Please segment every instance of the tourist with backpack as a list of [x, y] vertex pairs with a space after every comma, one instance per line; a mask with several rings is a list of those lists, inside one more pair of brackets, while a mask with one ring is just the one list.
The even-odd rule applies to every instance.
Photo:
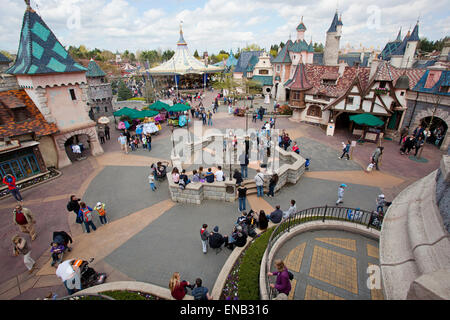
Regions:
[[199, 278], [197, 278], [195, 282], [195, 287], [191, 292], [194, 298], [194, 300], [210, 300], [214, 299], [209, 295], [208, 290], [207, 288], [202, 286], [202, 280]]
[[96, 227], [93, 222], [92, 219], [93, 219], [92, 214], [93, 209], [89, 207], [83, 202], [80, 203], [80, 208], [79, 215], [82, 217], [86, 230], [87, 233], [90, 233], [90, 229], [89, 226], [91, 226], [94, 231], [96, 231]]
[[98, 213], [101, 224], [105, 224], [108, 223], [106, 217], [105, 203], [100, 202], [99, 201], [94, 209], [98, 212], [96, 213]]
[[206, 254], [207, 252], [208, 241], [209, 233], [207, 230], [208, 225], [207, 224], [203, 224], [201, 229], [200, 232], [203, 253]]

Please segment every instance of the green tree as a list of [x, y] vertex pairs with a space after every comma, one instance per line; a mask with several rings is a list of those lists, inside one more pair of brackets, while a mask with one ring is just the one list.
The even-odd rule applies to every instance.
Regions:
[[313, 44], [314, 52], [322, 52], [324, 51], [324, 47], [322, 43], [315, 43]]
[[227, 53], [222, 53], [222, 50], [221, 53], [220, 53], [216, 56], [219, 63], [219, 61], [227, 60], [229, 56], [229, 54]]
[[193, 55], [195, 58], [199, 59], [200, 58], [197, 50], [196, 49]]
[[127, 87], [123, 81], [120, 81], [118, 85], [118, 101], [122, 101], [127, 100], [133, 97], [131, 90]]
[[241, 50], [244, 51], [260, 51], [262, 50], [260, 46], [256, 44], [249, 44], [251, 45], [247, 45], [244, 49]]
[[175, 53], [175, 51], [169, 49], [165, 51], [162, 54], [162, 61], [166, 61], [171, 59]]

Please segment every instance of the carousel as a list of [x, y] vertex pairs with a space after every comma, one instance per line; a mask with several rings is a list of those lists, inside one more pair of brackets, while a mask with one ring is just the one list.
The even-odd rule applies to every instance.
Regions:
[[188, 47], [183, 35], [182, 27], [180, 24], [180, 37], [177, 43], [177, 48], [175, 54], [171, 59], [160, 65], [144, 72], [151, 77], [153, 83], [155, 77], [161, 83], [161, 78], [165, 78], [169, 83], [173, 83], [177, 91], [182, 90], [206, 90], [208, 79], [208, 75], [225, 71], [225, 66], [207, 65], [197, 59], [189, 53]]

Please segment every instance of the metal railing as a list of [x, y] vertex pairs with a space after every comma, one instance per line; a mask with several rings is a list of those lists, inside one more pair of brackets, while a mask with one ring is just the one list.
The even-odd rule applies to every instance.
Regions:
[[[297, 225], [313, 221], [320, 221], [325, 222], [325, 220], [345, 221], [354, 223], [364, 225], [368, 228], [373, 228], [377, 230], [381, 230], [382, 219], [382, 215], [378, 214], [376, 211], [372, 212], [360, 209], [334, 206], [324, 206], [322, 207], [315, 207], [299, 211], [285, 219], [282, 220], [272, 233], [269, 239], [267, 247], [267, 256], [269, 256], [274, 243], [285, 233], [290, 231], [290, 229]], [[266, 287], [269, 299], [273, 299], [278, 291], [270, 286], [269, 276], [266, 275]], [[270, 272], [270, 262], [267, 258], [266, 267], [266, 272]]]

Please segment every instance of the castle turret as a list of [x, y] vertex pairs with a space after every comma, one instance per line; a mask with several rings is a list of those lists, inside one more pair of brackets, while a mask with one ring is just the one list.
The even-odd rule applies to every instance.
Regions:
[[416, 50], [418, 45], [419, 40], [418, 29], [418, 25], [419, 21], [418, 20], [412, 32], [408, 38], [407, 37], [406, 45], [402, 61], [401, 67], [404, 68], [411, 68], [415, 61]]
[[304, 40], [304, 36], [306, 29], [307, 31], [306, 27], [303, 22], [303, 16], [302, 16], [300, 24], [298, 25], [296, 29], [297, 29], [297, 40], [302, 41]]
[[324, 49], [324, 65], [338, 65], [338, 57], [340, 41], [342, 30], [343, 22], [342, 24], [342, 19], [338, 17], [337, 11], [334, 16], [333, 20], [327, 32], [325, 48]]

